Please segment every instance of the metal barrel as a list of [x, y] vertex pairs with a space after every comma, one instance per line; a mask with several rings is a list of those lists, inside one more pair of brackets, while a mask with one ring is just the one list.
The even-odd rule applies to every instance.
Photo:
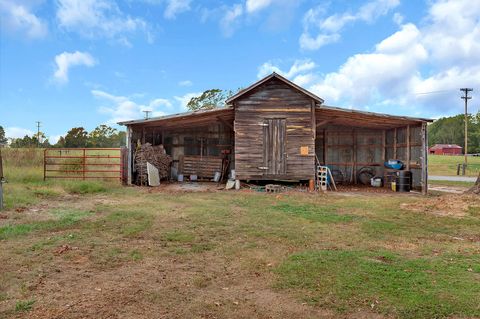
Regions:
[[412, 188], [412, 172], [410, 171], [404, 170], [406, 171], [399, 171], [397, 172], [396, 183], [396, 190], [399, 192], [410, 192]]

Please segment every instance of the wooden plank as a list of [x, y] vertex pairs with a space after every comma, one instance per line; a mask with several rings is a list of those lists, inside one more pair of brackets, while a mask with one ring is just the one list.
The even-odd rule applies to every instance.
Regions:
[[393, 155], [394, 159], [397, 159], [397, 128], [394, 129], [393, 145], [394, 151], [393, 150]]
[[406, 169], [409, 170], [410, 170], [410, 158], [411, 160], [410, 151], [411, 153], [410, 144], [410, 125], [407, 125], [406, 130], [406, 142], [407, 146], [406, 151]]
[[382, 130], [382, 159], [385, 163], [386, 159], [386, 131], [384, 130]]
[[423, 196], [428, 194], [428, 148], [427, 150], [428, 144], [428, 137], [427, 124], [423, 122], [421, 129], [422, 150], [421, 153], [422, 154], [421, 161], [421, 170], [422, 168], [421, 176], [421, 180], [422, 192]]
[[357, 170], [356, 166], [357, 162], [357, 134], [355, 129], [354, 128], [352, 133], [353, 141], [353, 165], [352, 169], [353, 179], [354, 184], [357, 184]]

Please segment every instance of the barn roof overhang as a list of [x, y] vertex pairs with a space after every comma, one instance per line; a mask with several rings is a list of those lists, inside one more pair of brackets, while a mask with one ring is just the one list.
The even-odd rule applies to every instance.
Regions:
[[431, 119], [392, 115], [388, 114], [370, 112], [355, 110], [323, 105], [317, 105], [316, 108], [317, 126], [330, 124], [355, 127], [386, 129], [400, 127], [410, 125], [421, 125], [422, 123], [433, 122]]
[[229, 104], [253, 90], [259, 86], [272, 79], [275, 78], [283, 82], [289, 86], [313, 99], [317, 103], [321, 104], [325, 101], [311, 92], [303, 88], [282, 76], [274, 72], [269, 75], [254, 83], [248, 87], [240, 91], [226, 100], [226, 103]]
[[154, 127], [160, 126], [165, 129], [184, 128], [207, 125], [216, 122], [228, 123], [233, 122], [234, 112], [233, 108], [228, 107], [226, 108], [221, 108], [180, 113], [146, 119], [117, 122], [120, 125], [131, 126]]

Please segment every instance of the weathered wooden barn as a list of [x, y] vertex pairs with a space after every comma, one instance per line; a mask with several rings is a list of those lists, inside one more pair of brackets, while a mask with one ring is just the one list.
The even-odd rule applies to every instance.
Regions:
[[326, 106], [321, 98], [277, 74], [273, 73], [229, 98], [225, 108], [184, 113], [142, 120], [125, 121], [118, 124], [127, 125], [127, 145], [129, 149], [128, 171], [129, 183], [133, 177], [132, 155], [138, 142], [164, 145], [166, 152], [174, 158], [173, 166], [177, 172], [186, 175], [194, 174], [200, 177], [212, 178], [215, 172], [221, 169], [222, 159], [229, 154], [230, 168], [235, 170], [237, 180], [273, 180], [306, 181], [315, 179], [316, 164], [328, 165], [338, 180], [354, 184], [358, 182], [359, 173], [367, 169], [380, 176], [385, 174], [384, 162], [389, 159], [398, 159], [404, 162], [407, 170], [412, 171], [414, 188], [427, 192], [427, 125], [428, 119], [380, 114]]

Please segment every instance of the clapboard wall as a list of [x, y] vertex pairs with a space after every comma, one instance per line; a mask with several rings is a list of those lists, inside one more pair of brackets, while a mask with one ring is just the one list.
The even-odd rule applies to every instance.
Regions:
[[[312, 98], [293, 88], [277, 78], [272, 78], [234, 101], [235, 115], [234, 127], [235, 135], [235, 167], [237, 178], [241, 180], [304, 180], [315, 179], [315, 119], [314, 102]], [[265, 126], [273, 119], [286, 119], [285, 140], [285, 158], [286, 166], [285, 173], [272, 175], [264, 167], [269, 164], [265, 162], [265, 147], [272, 147], [265, 140]]]

